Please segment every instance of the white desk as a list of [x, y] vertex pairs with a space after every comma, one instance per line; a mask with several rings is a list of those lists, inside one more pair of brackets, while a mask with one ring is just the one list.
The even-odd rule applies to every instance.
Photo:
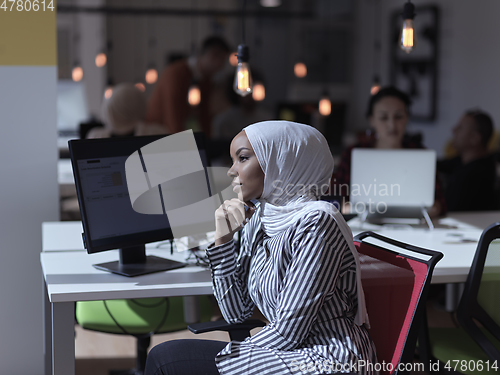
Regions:
[[[198, 267], [191, 266], [177, 270], [131, 278], [127, 278], [94, 269], [91, 264], [118, 259], [117, 251], [109, 251], [90, 255], [83, 251], [80, 222], [62, 222], [58, 223], [44, 223], [42, 228], [44, 252], [40, 255], [43, 272], [45, 332], [46, 364], [46, 374], [74, 375], [74, 301], [108, 299], [141, 298], [168, 296], [188, 296], [212, 294], [212, 284], [209, 272]], [[443, 252], [444, 257], [435, 267], [432, 283], [456, 283], [465, 281], [477, 246], [477, 242], [463, 242], [462, 238], [477, 241], [483, 229], [495, 221], [500, 221], [500, 212], [482, 213], [453, 214], [446, 218], [440, 220], [433, 231], [424, 228], [416, 229], [373, 226], [364, 224], [361, 228], [356, 220], [349, 222], [354, 234], [367, 230], [374, 230], [388, 237], [418, 246]], [[170, 250], [156, 250], [148, 248], [147, 253], [171, 258]], [[176, 256], [183, 260], [183, 254], [179, 252]]]
[[452, 213], [447, 217], [439, 220], [434, 230], [430, 230], [423, 226], [417, 229], [409, 226], [377, 225], [362, 223], [356, 218], [348, 222], [354, 235], [367, 230], [371, 230], [390, 238], [403, 242], [443, 253], [444, 257], [437, 264], [433, 273], [432, 284], [459, 283], [465, 282], [473, 259], [479, 238], [483, 230], [492, 223], [500, 221], [500, 211], [490, 212]]
[[[61, 251], [61, 243], [44, 237], [44, 245], [49, 246], [40, 256], [44, 278], [43, 282], [44, 298], [44, 314], [45, 374], [74, 375], [75, 371], [74, 312], [74, 301], [111, 299], [209, 295], [213, 293], [210, 272], [200, 267], [190, 266], [166, 272], [128, 278], [95, 269], [92, 264], [118, 259], [118, 251], [108, 251], [89, 255], [85, 251], [81, 251], [81, 222], [61, 222], [59, 227], [64, 239], [70, 233], [79, 234], [80, 250], [72, 246], [74, 251]], [[147, 249], [148, 254], [184, 261], [186, 255], [182, 252], [171, 255], [169, 249]], [[56, 223], [44, 223], [43, 233], [55, 235], [58, 231]], [[73, 239], [69, 242], [74, 245], [79, 242]]]

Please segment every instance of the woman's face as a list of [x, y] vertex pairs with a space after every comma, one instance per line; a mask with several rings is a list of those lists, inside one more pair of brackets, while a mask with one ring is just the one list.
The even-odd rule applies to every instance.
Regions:
[[396, 97], [384, 97], [375, 104], [373, 108], [373, 114], [369, 117], [370, 124], [375, 130], [377, 134], [377, 143], [383, 147], [401, 148], [402, 142], [408, 120], [408, 113], [405, 103]]
[[228, 176], [233, 178], [233, 189], [238, 195], [238, 199], [246, 202], [258, 198], [262, 195], [264, 184], [264, 174], [251, 145], [244, 131], [242, 131], [232, 140], [230, 148], [230, 155], [233, 162], [232, 166], [228, 172]]

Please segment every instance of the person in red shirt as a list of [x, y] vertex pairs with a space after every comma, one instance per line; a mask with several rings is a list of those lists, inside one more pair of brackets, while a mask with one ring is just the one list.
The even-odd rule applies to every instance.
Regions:
[[[227, 43], [221, 38], [217, 36], [211, 36], [204, 41], [199, 56], [177, 60], [166, 67], [160, 76], [159, 80], [149, 100], [146, 118], [147, 122], [162, 124], [166, 127], [168, 132], [173, 134], [194, 127], [187, 124], [191, 121], [195, 121], [197, 128], [204, 132], [206, 136], [210, 138], [212, 117], [210, 109], [210, 98], [213, 75], [222, 69], [228, 60], [230, 49]], [[189, 87], [196, 82], [201, 90], [201, 100], [199, 105], [191, 107], [187, 101]]]

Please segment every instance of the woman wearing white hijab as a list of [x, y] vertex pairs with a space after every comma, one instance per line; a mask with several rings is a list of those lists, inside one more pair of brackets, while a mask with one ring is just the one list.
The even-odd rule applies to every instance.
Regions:
[[[359, 275], [359, 262], [350, 231], [341, 214], [328, 202], [318, 201], [319, 196], [328, 188], [333, 169], [333, 160], [326, 140], [317, 130], [309, 126], [285, 121], [265, 121], [248, 126], [232, 140], [230, 151], [234, 163], [228, 173], [233, 179], [233, 187], [239, 197], [223, 203], [215, 213], [216, 225], [215, 246], [207, 250], [214, 284], [214, 292], [225, 320], [229, 322], [240, 322], [251, 316], [256, 306], [270, 323], [259, 332], [241, 342], [224, 343], [206, 340], [187, 340], [168, 342], [154, 348], [148, 357], [146, 375], [196, 373], [200, 369], [209, 374], [287, 374], [305, 372], [309, 374], [342, 373], [372, 374], [376, 359], [374, 346], [365, 327], [368, 321]], [[243, 228], [240, 254], [235, 254], [234, 233]]]

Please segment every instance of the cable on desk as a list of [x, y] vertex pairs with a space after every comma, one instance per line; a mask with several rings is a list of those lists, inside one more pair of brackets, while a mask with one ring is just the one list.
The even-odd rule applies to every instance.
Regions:
[[[199, 249], [194, 248], [189, 250], [189, 254], [186, 260], [189, 264], [189, 261], [194, 259], [194, 264], [201, 267], [205, 268], [209, 268], [209, 263], [208, 258], [204, 253], [204, 251]], [[203, 255], [200, 255], [199, 252], [203, 252]]]

